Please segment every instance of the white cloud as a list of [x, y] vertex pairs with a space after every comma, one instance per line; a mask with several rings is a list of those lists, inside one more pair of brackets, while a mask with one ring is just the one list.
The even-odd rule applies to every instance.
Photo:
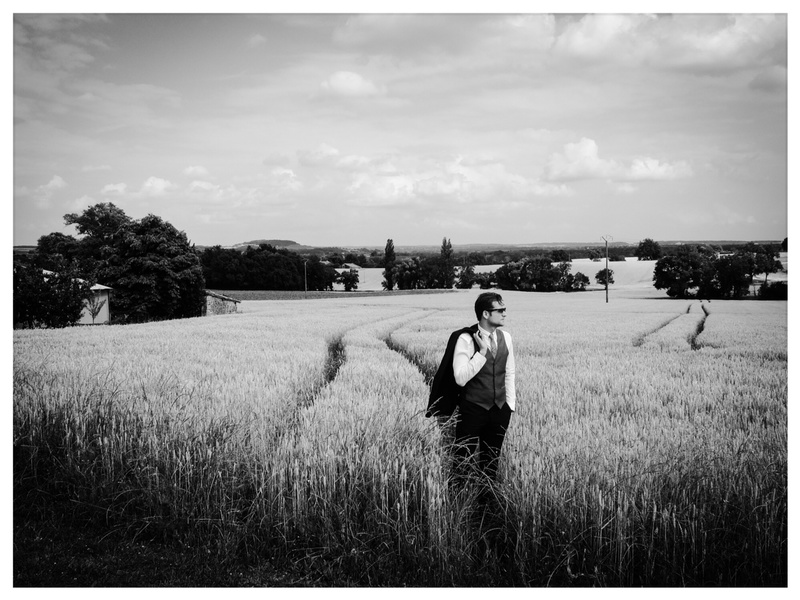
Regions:
[[569, 55], [592, 59], [605, 57], [609, 53], [613, 53], [620, 58], [628, 56], [632, 59], [637, 59], [635, 54], [626, 51], [636, 44], [635, 35], [640, 27], [656, 17], [645, 15], [595, 14], [585, 16], [578, 21], [569, 24], [558, 38], [555, 46], [556, 51]]
[[642, 157], [634, 159], [628, 167], [615, 160], [600, 158], [596, 141], [583, 137], [579, 142], [565, 144], [563, 152], [552, 154], [545, 168], [545, 177], [551, 181], [571, 181], [605, 179], [611, 181], [647, 181], [670, 180], [692, 176], [692, 170], [689, 164], [684, 161], [680, 161], [670, 164], [651, 157]]
[[633, 161], [631, 165], [621, 177], [627, 179], [638, 181], [645, 180], [671, 180], [691, 176], [692, 170], [690, 166], [684, 161], [680, 161], [673, 164], [663, 163], [656, 159], [652, 158], [638, 158]]
[[54, 175], [48, 183], [38, 186], [33, 194], [35, 203], [38, 208], [45, 209], [50, 207], [50, 202], [55, 192], [68, 186], [67, 185], [66, 181], [58, 175]]
[[88, 195], [84, 195], [76, 199], [72, 202], [70, 206], [71, 210], [76, 211], [81, 211], [97, 203], [94, 199]]
[[[410, 165], [401, 172], [386, 161], [370, 161], [369, 168], [353, 175], [345, 191], [350, 194], [349, 203], [357, 205], [378, 206], [409, 204], [451, 205], [468, 204], [490, 204], [497, 207], [508, 206], [528, 202], [532, 196], [564, 196], [573, 193], [567, 186], [533, 179], [511, 172], [502, 163], [481, 158], [459, 157], [441, 162], [426, 162]], [[387, 165], [391, 165], [394, 171], [387, 171]]]
[[127, 183], [118, 183], [116, 184], [107, 184], [102, 188], [100, 193], [104, 195], [115, 195], [124, 194], [127, 189]]
[[66, 181], [56, 174], [49, 182], [41, 187], [51, 192], [66, 187], [67, 185]]
[[189, 193], [200, 192], [208, 192], [218, 190], [219, 186], [210, 182], [206, 181], [199, 180], [195, 180], [190, 183], [188, 189]]
[[303, 185], [296, 175], [293, 170], [287, 168], [277, 167], [270, 170], [268, 181], [272, 187], [288, 191], [298, 191], [302, 189]]
[[168, 191], [175, 188], [175, 185], [167, 180], [158, 177], [150, 176], [143, 184], [140, 190], [141, 194], [149, 196], [158, 196], [163, 195]]
[[324, 96], [355, 97], [366, 97], [382, 95], [386, 93], [385, 87], [380, 87], [357, 73], [349, 71], [338, 71], [331, 75], [319, 85], [320, 94]]
[[189, 166], [184, 169], [183, 173], [186, 175], [196, 177], [203, 177], [208, 175], [208, 171], [205, 167], [201, 166]]
[[247, 39], [247, 43], [248, 47], [253, 48], [257, 48], [265, 45], [267, 38], [260, 34], [254, 34]]
[[550, 157], [545, 170], [547, 179], [554, 181], [574, 181], [578, 180], [612, 178], [621, 172], [621, 168], [615, 161], [601, 159], [598, 154], [598, 146], [594, 140], [587, 138], [582, 138], [579, 142], [566, 144], [562, 153], [555, 153]]

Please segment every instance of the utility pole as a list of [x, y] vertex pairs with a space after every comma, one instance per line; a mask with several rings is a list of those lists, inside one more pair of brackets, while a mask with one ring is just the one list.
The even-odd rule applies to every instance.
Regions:
[[605, 293], [606, 303], [608, 303], [608, 288], [609, 282], [608, 259], [608, 243], [609, 239], [613, 240], [613, 236], [603, 236], [602, 238], [605, 242], [606, 256], [605, 265]]

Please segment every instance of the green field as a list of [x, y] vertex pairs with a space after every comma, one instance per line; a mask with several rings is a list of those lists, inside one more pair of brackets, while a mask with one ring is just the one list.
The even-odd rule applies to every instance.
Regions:
[[14, 332], [14, 578], [17, 585], [580, 586], [786, 586], [787, 582], [787, 303], [670, 301], [648, 286], [631, 285], [612, 291], [608, 304], [601, 291], [570, 294], [504, 293], [517, 357], [517, 406], [504, 449], [496, 503], [485, 511], [478, 508], [472, 490], [451, 487], [443, 432], [423, 415], [429, 384], [450, 331], [473, 322], [476, 291], [241, 302], [240, 313], [152, 324]]

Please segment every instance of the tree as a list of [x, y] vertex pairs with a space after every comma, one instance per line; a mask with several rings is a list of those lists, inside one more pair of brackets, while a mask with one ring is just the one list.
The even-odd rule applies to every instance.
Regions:
[[66, 264], [70, 264], [74, 262], [80, 253], [80, 243], [75, 237], [64, 234], [60, 232], [55, 232], [39, 238], [33, 259], [36, 265], [48, 270], [57, 270], [63, 266], [66, 260]]
[[61, 271], [47, 273], [37, 266], [18, 263], [14, 265], [14, 292], [13, 307], [15, 328], [61, 328], [74, 325], [81, 319], [84, 304], [92, 295], [91, 284], [78, 278], [74, 267], [64, 265]]
[[[512, 261], [505, 264], [495, 272], [497, 284], [501, 289], [512, 290], [548, 292], [560, 290], [559, 286], [563, 276], [563, 267], [553, 266], [549, 256], [540, 255], [533, 257], [528, 257], [518, 261]], [[569, 269], [569, 263], [561, 263]]]
[[80, 214], [72, 213], [64, 216], [65, 224], [74, 224], [81, 237], [73, 248], [69, 240], [53, 234], [42, 239], [41, 252], [69, 248], [68, 256], [61, 256], [66, 260], [72, 259], [76, 269], [84, 278], [102, 282], [115, 289], [114, 320], [124, 323], [198, 316], [202, 314], [205, 283], [202, 267], [197, 254], [184, 233], [156, 215], [148, 215], [140, 220], [132, 220], [121, 209], [110, 203], [101, 203], [90, 207]]
[[398, 289], [403, 290], [423, 289], [422, 268], [422, 264], [419, 257], [411, 257], [395, 263], [392, 274], [393, 280], [396, 282]]
[[603, 254], [600, 249], [596, 248], [590, 248], [588, 251], [588, 257], [593, 261], [600, 261], [603, 256]]
[[745, 246], [738, 250], [736, 254], [742, 256], [747, 262], [747, 268], [749, 277], [750, 285], [752, 285], [756, 274], [764, 273], [764, 284], [766, 284], [768, 275], [777, 272], [783, 268], [782, 263], [776, 258], [779, 254], [777, 250], [770, 246], [763, 246], [749, 241]]
[[440, 273], [438, 279], [439, 285], [435, 286], [447, 289], [451, 289], [454, 285], [456, 277], [455, 272], [456, 271], [452, 245], [449, 239], [443, 237], [440, 253]]
[[384, 251], [383, 265], [384, 269], [383, 274], [384, 279], [382, 285], [383, 289], [390, 291], [394, 288], [395, 284], [393, 271], [396, 259], [394, 245], [392, 239], [388, 239]]
[[459, 289], [471, 289], [476, 281], [476, 278], [474, 266], [465, 259], [465, 263], [458, 275], [458, 278], [455, 285]]
[[635, 255], [639, 261], [652, 260], [658, 260], [662, 255], [662, 250], [660, 244], [649, 237], [639, 242]]
[[656, 262], [653, 279], [655, 288], [667, 290], [667, 295], [674, 298], [690, 298], [698, 288], [705, 291], [712, 286], [709, 275], [714, 273], [712, 257], [695, 247], [690, 246], [684, 248], [675, 254], [663, 256]]
[[709, 289], [703, 289], [701, 295], [708, 297], [731, 298], [738, 299], [748, 294], [748, 289], [751, 279], [749, 262], [745, 256], [736, 254], [729, 256], [723, 256], [713, 262], [715, 272], [713, 277], [714, 285]]
[[590, 279], [587, 276], [580, 272], [576, 272], [574, 277], [569, 283], [569, 289], [564, 291], [585, 291], [586, 287], [590, 283]]
[[560, 263], [571, 262], [571, 258], [569, 253], [563, 249], [556, 249], [551, 252], [551, 261]]
[[605, 286], [607, 282], [609, 285], [614, 284], [613, 270], [605, 268], [599, 271], [598, 271], [595, 277], [597, 284]]
[[86, 306], [89, 311], [90, 315], [92, 319], [92, 323], [95, 324], [96, 319], [103, 307], [106, 303], [106, 299], [100, 300], [98, 295], [91, 293], [86, 302]]
[[359, 272], [355, 269], [351, 269], [344, 271], [338, 275], [337, 280], [338, 282], [343, 284], [346, 292], [349, 292], [357, 289], [359, 281]]
[[203, 308], [205, 282], [199, 258], [190, 245], [185, 234], [156, 215], [148, 215], [142, 219], [128, 224], [114, 248], [108, 266], [98, 271], [115, 291], [115, 317], [127, 322], [136, 322], [200, 316]]

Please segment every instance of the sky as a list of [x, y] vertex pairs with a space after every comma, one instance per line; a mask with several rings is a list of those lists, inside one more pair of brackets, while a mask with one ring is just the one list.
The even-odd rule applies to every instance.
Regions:
[[[25, 4], [13, 16], [13, 244], [31, 245], [48, 232], [76, 233], [63, 216], [109, 201], [137, 220], [152, 213], [170, 222], [197, 245], [229, 245], [257, 239], [287, 239], [309, 245], [382, 247], [390, 237], [396, 246], [489, 243], [515, 244], [655, 240], [781, 240], [788, 235], [787, 9], [764, 13], [719, 14], [607, 12], [592, 14], [410, 12], [380, 13], [275, 10], [260, 14], [71, 13], [23, 13]], [[751, 3], [761, 10], [780, 3]]]

